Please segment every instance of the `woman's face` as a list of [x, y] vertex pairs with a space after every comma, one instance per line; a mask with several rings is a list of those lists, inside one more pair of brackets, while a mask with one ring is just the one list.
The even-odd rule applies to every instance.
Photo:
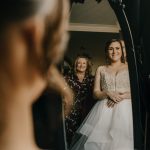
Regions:
[[113, 42], [109, 45], [108, 50], [108, 56], [111, 62], [116, 62], [121, 60], [122, 53], [121, 46], [119, 42]]
[[76, 63], [76, 71], [81, 72], [85, 72], [87, 68], [87, 62], [86, 58], [78, 58], [77, 62]]

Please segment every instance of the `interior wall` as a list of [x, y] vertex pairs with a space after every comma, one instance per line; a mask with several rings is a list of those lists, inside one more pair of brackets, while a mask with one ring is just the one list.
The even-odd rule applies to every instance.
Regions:
[[[73, 61], [77, 55], [83, 52], [83, 53], [87, 53], [91, 58], [92, 56], [93, 68], [93, 74], [95, 74], [96, 68], [100, 65], [104, 65], [105, 63], [105, 51], [104, 53], [105, 43], [109, 40], [115, 38], [119, 38], [119, 33], [105, 33], [87, 32], [81, 32], [74, 31], [70, 32], [70, 39], [67, 52], [66, 55], [68, 57]], [[80, 48], [83, 47], [84, 47], [84, 49]]]

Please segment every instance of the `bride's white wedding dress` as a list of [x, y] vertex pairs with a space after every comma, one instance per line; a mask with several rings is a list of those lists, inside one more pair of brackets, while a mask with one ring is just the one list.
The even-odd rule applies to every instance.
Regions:
[[[108, 108], [106, 102], [107, 104], [107, 99], [105, 99], [97, 102], [85, 120], [77, 131], [77, 133], [82, 134], [82, 136], [72, 145], [71, 150], [133, 150], [133, 127], [132, 112], [132, 108], [131, 99], [125, 99], [117, 104], [112, 108]], [[123, 92], [129, 92], [130, 90], [130, 85], [129, 78], [128, 69], [125, 69], [121, 70], [116, 74], [115, 75], [108, 71], [108, 70], [105, 66], [101, 66], [100, 69], [100, 73], [101, 79], [100, 81], [102, 90], [112, 91]]]

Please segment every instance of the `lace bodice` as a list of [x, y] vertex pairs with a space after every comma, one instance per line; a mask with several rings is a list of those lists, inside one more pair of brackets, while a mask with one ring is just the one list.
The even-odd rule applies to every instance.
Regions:
[[112, 91], [123, 92], [129, 92], [130, 90], [130, 86], [129, 73], [127, 68], [125, 69], [120, 70], [117, 74], [114, 74], [109, 71], [108, 70], [106, 67], [107, 66], [101, 66], [100, 69], [100, 77], [101, 75], [100, 85], [102, 90]]

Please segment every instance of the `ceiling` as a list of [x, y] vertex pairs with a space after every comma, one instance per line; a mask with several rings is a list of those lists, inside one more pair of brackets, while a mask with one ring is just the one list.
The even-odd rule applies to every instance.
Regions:
[[101, 3], [98, 3], [94, 0], [85, 0], [85, 3], [83, 4], [79, 3], [75, 3], [72, 5], [70, 17], [70, 30], [73, 31], [80, 31], [99, 32], [115, 32], [115, 33], [119, 32], [120, 28], [116, 17], [115, 14], [109, 4], [107, 0], [102, 0]]

